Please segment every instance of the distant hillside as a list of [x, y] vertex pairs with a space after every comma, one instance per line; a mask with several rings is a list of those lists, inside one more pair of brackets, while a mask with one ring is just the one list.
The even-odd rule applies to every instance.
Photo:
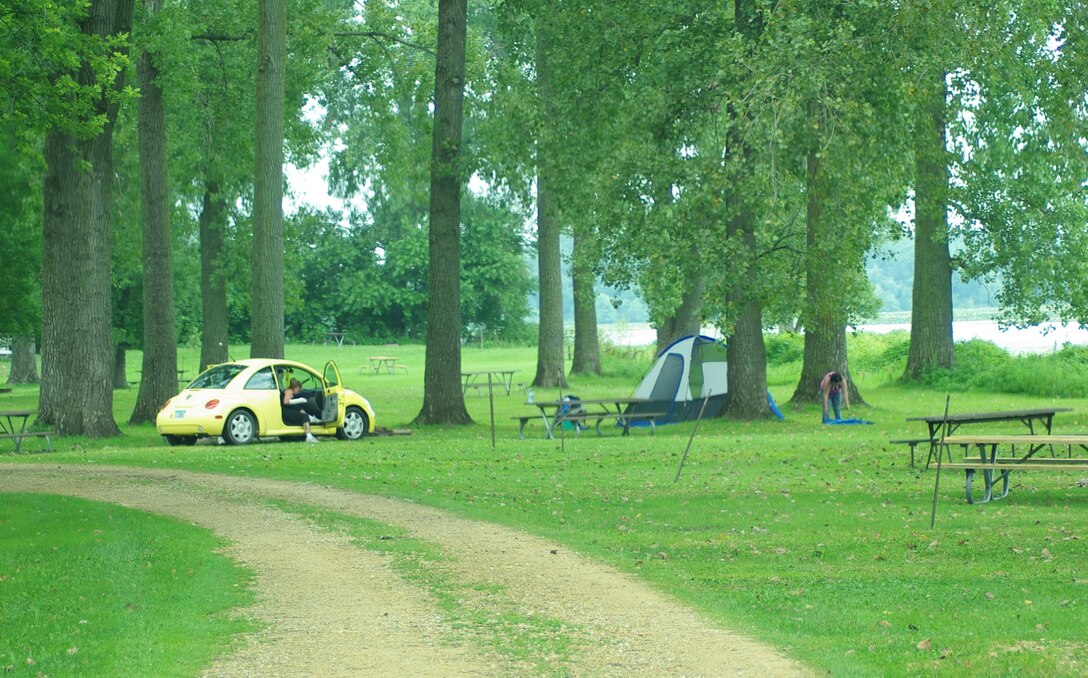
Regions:
[[[866, 267], [867, 273], [877, 295], [883, 302], [882, 312], [910, 311], [912, 307], [912, 296], [914, 253], [914, 241], [910, 239], [903, 239], [883, 245], [879, 251], [869, 257]], [[996, 298], [989, 288], [977, 282], [964, 282], [954, 273], [953, 282], [953, 305], [956, 310], [996, 307]]]

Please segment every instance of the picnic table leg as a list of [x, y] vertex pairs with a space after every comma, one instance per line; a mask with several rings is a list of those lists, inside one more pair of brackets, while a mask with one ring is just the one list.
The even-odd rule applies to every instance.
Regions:
[[14, 437], [12, 438], [16, 454], [20, 452], [23, 439], [22, 434], [25, 433], [27, 422], [30, 416], [23, 417], [21, 426], [19, 431], [19, 435], [15, 436], [15, 428], [10, 415], [7, 417], [8, 425], [8, 429]]
[[[546, 432], [546, 439], [553, 439], [553, 421], [548, 417], [543, 408], [541, 408], [541, 415], [545, 426]], [[558, 414], [556, 416], [558, 419]]]

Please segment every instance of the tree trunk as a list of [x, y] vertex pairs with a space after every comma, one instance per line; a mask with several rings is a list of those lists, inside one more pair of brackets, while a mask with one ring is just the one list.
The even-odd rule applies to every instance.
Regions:
[[756, 419], [772, 416], [767, 396], [766, 353], [763, 334], [761, 305], [753, 299], [743, 304], [741, 312], [726, 343], [728, 395], [723, 410], [723, 416], [733, 419]]
[[127, 350], [122, 344], [117, 344], [114, 349], [114, 355], [112, 375], [113, 390], [128, 389], [127, 370]]
[[[104, 123], [99, 135], [81, 140], [57, 128], [47, 134], [44, 151], [47, 167], [44, 183], [43, 248], [42, 277], [42, 384], [38, 420], [52, 424], [59, 435], [111, 436], [121, 434], [113, 416], [110, 253], [113, 249], [112, 198], [113, 161], [112, 138], [118, 107], [116, 99], [104, 96], [95, 106]], [[131, 31], [132, 0], [94, 0], [80, 30], [88, 35], [113, 36]], [[77, 75], [82, 84], [92, 84], [90, 69], [85, 68]], [[124, 71], [120, 70], [113, 84], [114, 89], [122, 88]]]
[[415, 421], [422, 424], [467, 424], [472, 422], [465, 406], [461, 383], [460, 241], [461, 191], [464, 177], [460, 163], [461, 155], [467, 19], [467, 0], [440, 0], [435, 83], [435, 106], [432, 151], [429, 228], [429, 294], [423, 406]]
[[945, 131], [945, 108], [946, 88], [944, 74], [940, 72], [939, 79], [928, 93], [926, 104], [918, 107], [915, 112], [915, 165], [916, 169], [915, 192], [915, 260], [911, 332], [905, 379], [916, 379], [933, 368], [951, 368], [954, 363], [952, 277], [947, 220], [949, 175]]
[[561, 256], [559, 215], [553, 191], [554, 169], [551, 157], [550, 145], [553, 141], [549, 132], [551, 115], [550, 85], [546, 50], [538, 21], [536, 55], [538, 106], [544, 121], [539, 132], [537, 156], [537, 232], [539, 299], [538, 358], [536, 374], [532, 383], [537, 388], [566, 388], [566, 384], [563, 345], [562, 260]]
[[587, 256], [583, 238], [575, 234], [572, 257], [572, 272], [574, 319], [574, 350], [571, 374], [601, 374], [601, 365], [597, 317], [595, 308], [596, 300], [593, 267], [585, 260]]
[[836, 246], [838, 236], [831, 221], [823, 216], [823, 207], [828, 195], [828, 180], [822, 169], [821, 157], [816, 150], [810, 150], [807, 159], [806, 188], [807, 199], [806, 296], [803, 320], [805, 331], [803, 361], [801, 376], [791, 400], [795, 404], [820, 402], [819, 384], [826, 372], [837, 371], [847, 379], [851, 405], [860, 405], [864, 403], [849, 372], [846, 341], [846, 325], [837, 296], [836, 280], [839, 270]]
[[674, 313], [657, 327], [656, 336], [657, 347], [655, 351], [659, 354], [672, 343], [681, 338], [700, 333], [702, 329], [702, 312], [706, 290], [706, 282], [705, 275], [701, 273], [693, 273], [688, 275], [682, 295], [681, 303]]
[[742, 244], [744, 261], [735, 262], [734, 271], [735, 282], [728, 293], [729, 306], [739, 310], [732, 332], [726, 341], [727, 351], [727, 375], [728, 393], [722, 415], [732, 419], [755, 419], [773, 416], [767, 398], [766, 353], [763, 335], [762, 308], [759, 300], [752, 295], [753, 281], [758, 280], [757, 257], [756, 218], [744, 189], [753, 172], [751, 149], [739, 131], [741, 119], [730, 105], [730, 115], [733, 121], [728, 134], [730, 160], [739, 162], [733, 180], [727, 182], [725, 202], [731, 208], [726, 230], [730, 241], [738, 241]]
[[222, 263], [225, 253], [222, 217], [226, 204], [219, 192], [219, 184], [213, 181], [207, 181], [199, 221], [201, 274], [202, 331], [201, 342], [201, 356], [198, 371], [205, 369], [210, 365], [229, 361], [229, 323], [226, 278], [226, 272]]
[[17, 337], [12, 340], [11, 369], [7, 379], [7, 384], [30, 384], [39, 382], [37, 366], [35, 340], [31, 337]]
[[[177, 342], [174, 310], [169, 191], [166, 149], [166, 125], [163, 95], [157, 83], [158, 71], [149, 52], [146, 48], [137, 63], [141, 92], [138, 110], [142, 212], [143, 308], [143, 337], [142, 372], [136, 403], [129, 422], [135, 424], [154, 421], [164, 402], [177, 393]], [[150, 18], [157, 16], [162, 6], [162, 0], [144, 0]]]
[[286, 17], [285, 0], [258, 0], [258, 54], [255, 123], [256, 127], [252, 259], [252, 310], [251, 357], [284, 358], [284, 295], [285, 283], [282, 203], [286, 40]]

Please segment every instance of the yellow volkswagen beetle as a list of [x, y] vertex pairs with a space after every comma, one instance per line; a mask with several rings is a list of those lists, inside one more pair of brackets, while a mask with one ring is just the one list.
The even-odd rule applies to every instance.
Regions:
[[332, 361], [326, 364], [323, 374], [302, 363], [279, 359], [246, 359], [211, 366], [166, 403], [157, 416], [156, 428], [170, 445], [192, 445], [200, 438], [221, 436], [226, 443], [239, 445], [253, 442], [262, 437], [302, 437], [303, 426], [284, 424], [281, 412], [283, 393], [292, 379], [298, 379], [302, 386], [301, 396], [312, 400], [313, 410], [322, 412], [317, 422], [310, 425], [314, 436], [336, 436], [341, 439], [354, 440], [374, 432], [375, 415], [368, 401], [356, 392], [343, 387], [339, 371]]

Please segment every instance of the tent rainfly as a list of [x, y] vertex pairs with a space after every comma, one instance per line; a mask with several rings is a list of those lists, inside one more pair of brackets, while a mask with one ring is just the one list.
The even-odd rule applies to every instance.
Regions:
[[708, 398], [703, 418], [718, 416], [723, 406], [727, 391], [726, 346], [722, 341], [700, 335], [692, 335], [680, 339], [663, 349], [632, 397], [649, 401], [628, 406], [626, 413], [651, 412], [666, 412], [667, 416], [656, 418], [656, 424], [692, 421], [698, 418], [704, 399]]

